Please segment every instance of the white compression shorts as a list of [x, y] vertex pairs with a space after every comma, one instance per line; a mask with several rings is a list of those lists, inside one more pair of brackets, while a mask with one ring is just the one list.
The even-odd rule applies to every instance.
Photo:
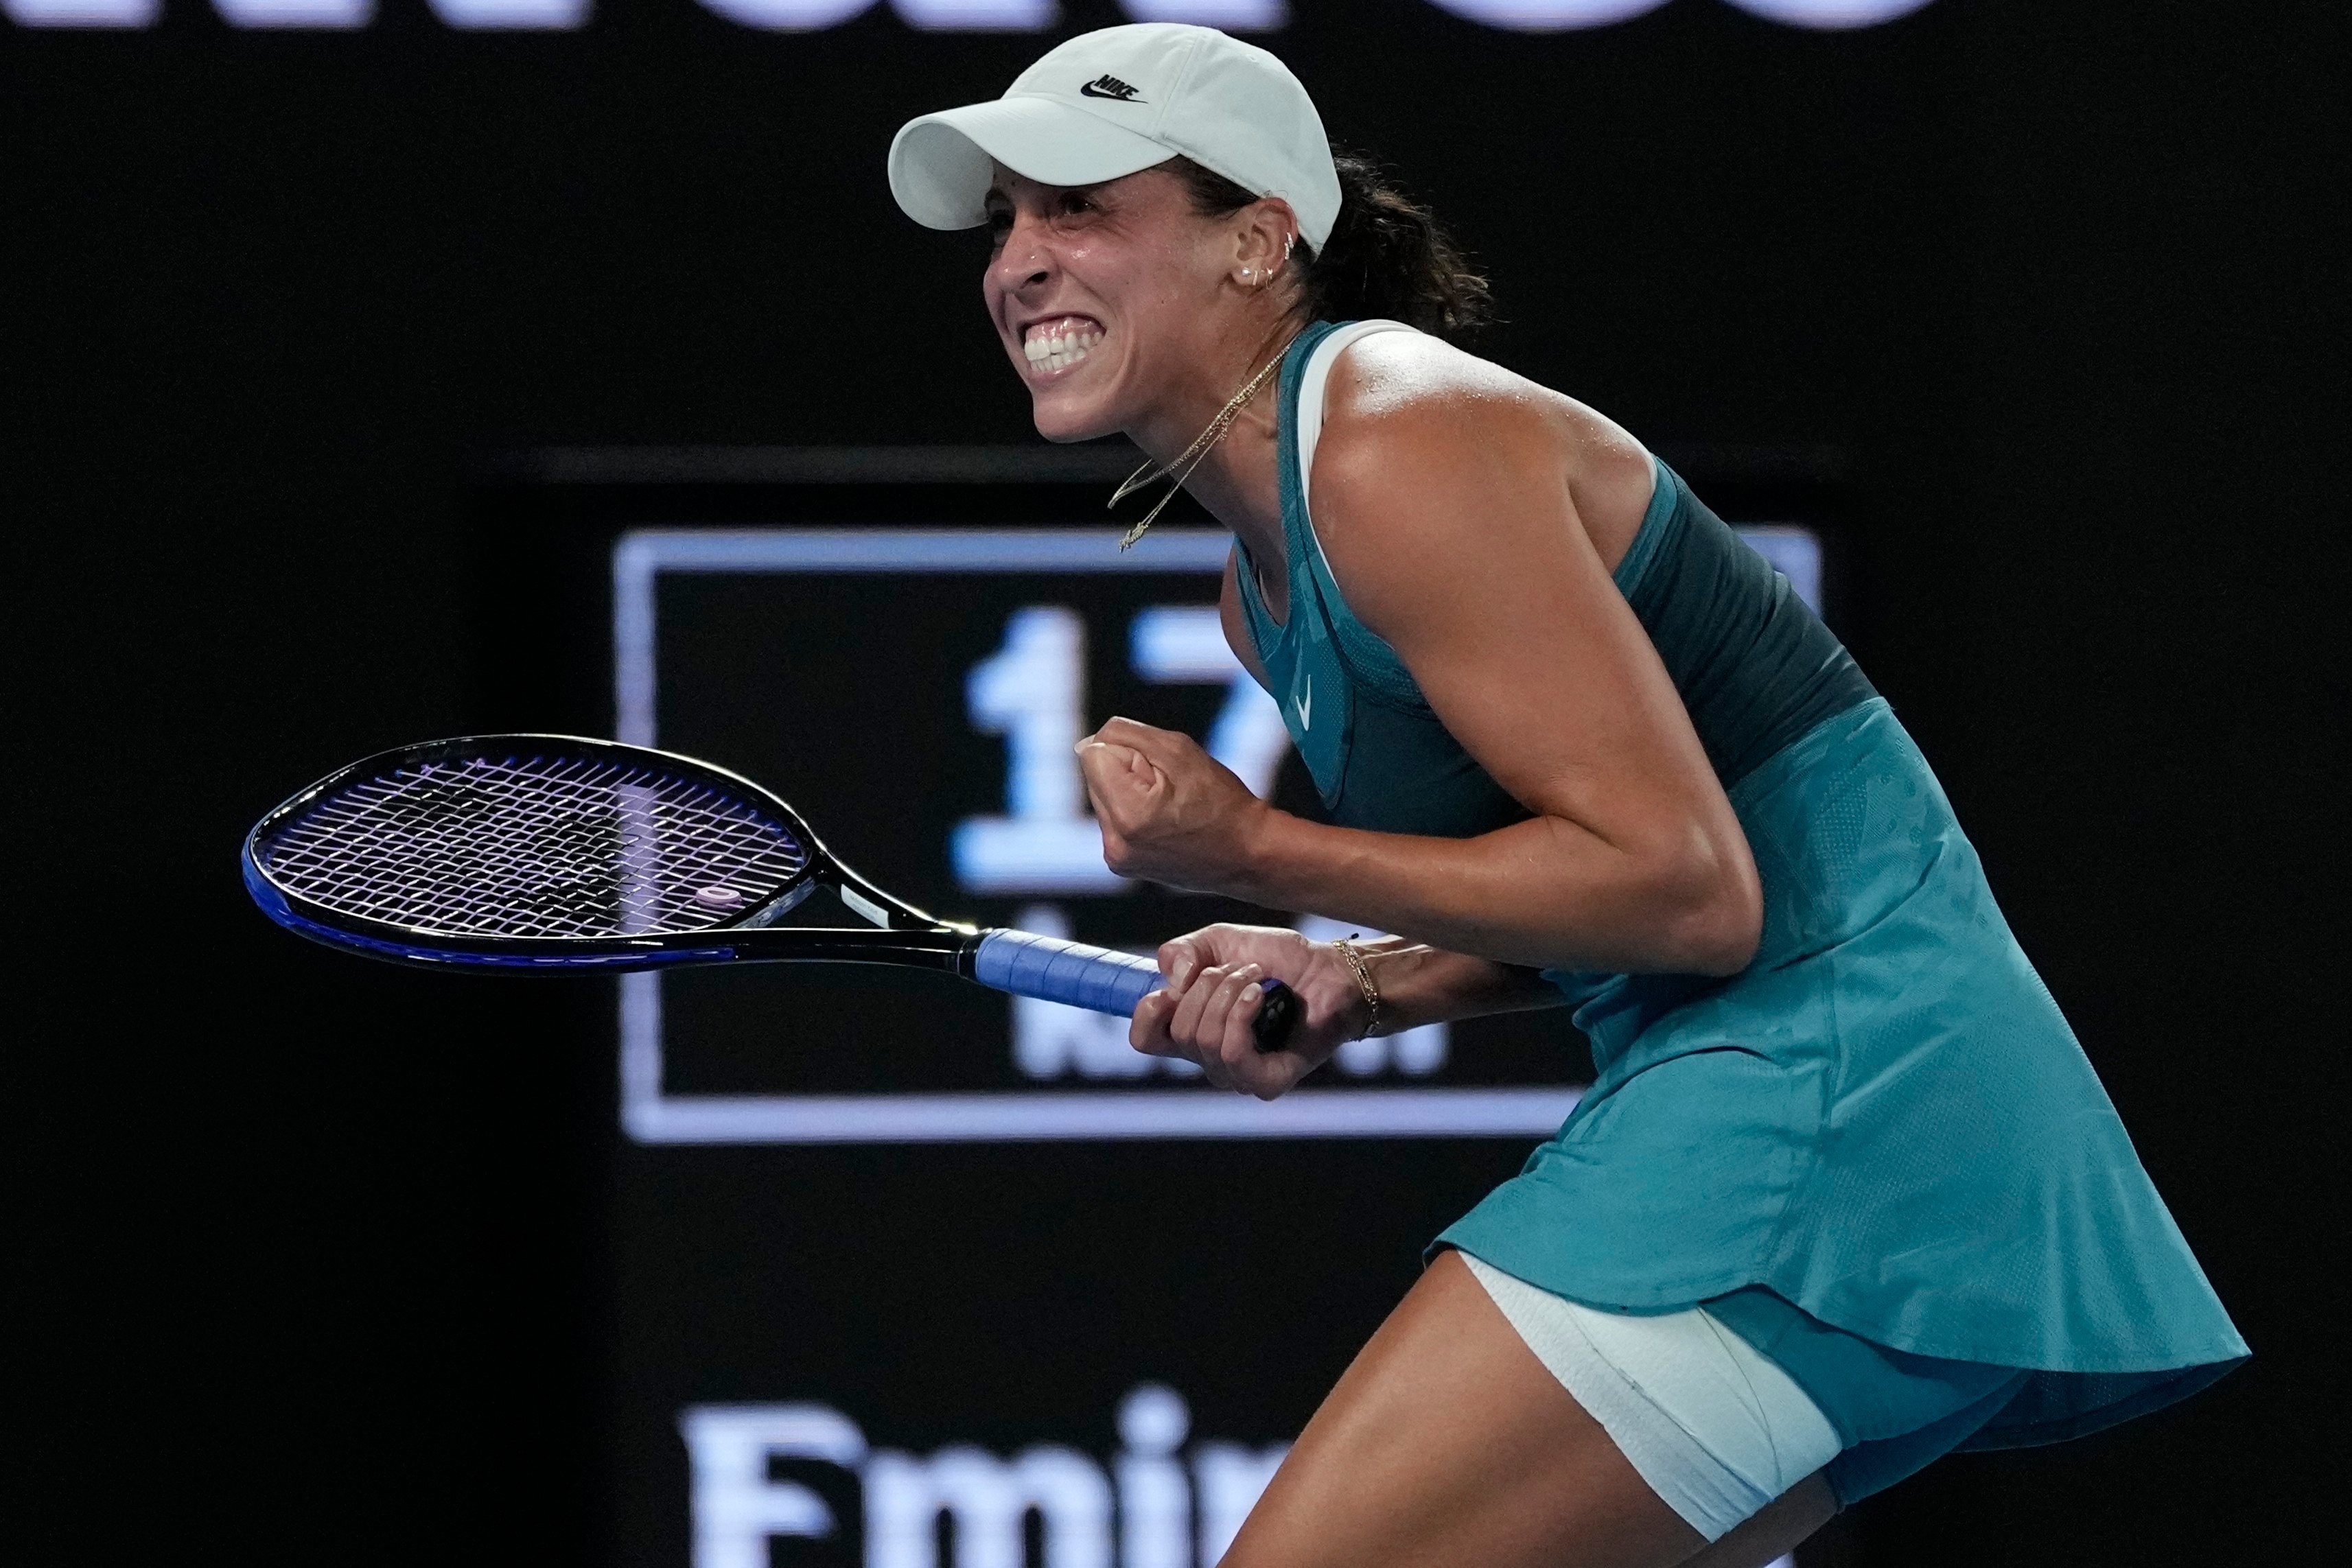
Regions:
[[1647, 1316], [1595, 1310], [1544, 1291], [1465, 1253], [1463, 1260], [1530, 1350], [1601, 1426], [1660, 1499], [1710, 1542], [1717, 1540], [1837, 1455], [1843, 1446], [1830, 1421], [1789, 1375], [1699, 1308]]

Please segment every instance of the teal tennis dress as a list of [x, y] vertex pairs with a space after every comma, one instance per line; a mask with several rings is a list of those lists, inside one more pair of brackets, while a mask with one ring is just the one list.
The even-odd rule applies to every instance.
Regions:
[[[1780, 578], [1660, 463], [1654, 499], [1614, 579], [1659, 652], [1748, 838], [1764, 890], [1762, 943], [1750, 967], [1736, 977], [1549, 972], [1591, 1043], [1597, 1078], [1569, 1120], [1524, 1168], [1436, 1239], [1544, 1289], [1593, 1307], [1649, 1313], [1703, 1305], [1805, 1387], [1847, 1444], [1828, 1477], [1843, 1501], [1867, 1495], [1950, 1449], [2036, 1445], [2086, 1433], [2186, 1396], [2249, 1354], [2146, 1174], [2091, 1065], [1999, 912], [1976, 854], [1923, 756], [1846, 652]], [[1236, 572], [1247, 625], [1268, 681], [1332, 820], [1372, 831], [1460, 838], [1528, 816], [1453, 739], [1395, 653], [1352, 615], [1311, 530], [1300, 466], [1301, 384], [1315, 389], [1307, 423], [1318, 427], [1328, 322], [1300, 335], [1281, 371], [1279, 465], [1291, 613], [1274, 622], [1244, 551]], [[1475, 519], [1463, 519], [1463, 549], [1476, 549]]]

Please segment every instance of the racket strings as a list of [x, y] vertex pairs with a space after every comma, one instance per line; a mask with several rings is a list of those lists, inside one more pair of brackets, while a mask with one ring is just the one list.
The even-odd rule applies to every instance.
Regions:
[[334, 914], [429, 932], [499, 937], [605, 937], [709, 930], [761, 904], [805, 868], [809, 855], [793, 833], [751, 805], [709, 784], [640, 767], [586, 757], [461, 758], [416, 765], [347, 787], [317, 803], [276, 835], [262, 852], [267, 870], [288, 890]]

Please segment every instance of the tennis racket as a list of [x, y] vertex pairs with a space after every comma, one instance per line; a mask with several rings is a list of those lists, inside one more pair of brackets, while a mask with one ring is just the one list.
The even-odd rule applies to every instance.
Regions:
[[[864, 963], [940, 970], [1003, 991], [1123, 1016], [1165, 981], [1151, 960], [1029, 933], [942, 922], [867, 882], [832, 855], [784, 800], [734, 773], [683, 756], [613, 742], [545, 734], [451, 738], [383, 752], [340, 769], [268, 812], [245, 840], [244, 882], [257, 905], [280, 926], [334, 947], [408, 965], [509, 974], [613, 972], [738, 962]], [[1276, 1050], [1297, 1020], [1296, 992], [1272, 980], [1252, 1030], [1259, 1051]], [[844, 930], [778, 924], [820, 886], [870, 925]]]

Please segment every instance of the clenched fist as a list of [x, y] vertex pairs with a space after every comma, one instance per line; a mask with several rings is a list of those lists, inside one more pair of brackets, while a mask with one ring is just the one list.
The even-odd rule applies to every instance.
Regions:
[[1249, 841], [1271, 815], [1271, 809], [1190, 737], [1115, 717], [1076, 747], [1082, 772], [1102, 833], [1105, 862], [1123, 876], [1144, 878], [1197, 891], [1232, 893], [1248, 861]]

